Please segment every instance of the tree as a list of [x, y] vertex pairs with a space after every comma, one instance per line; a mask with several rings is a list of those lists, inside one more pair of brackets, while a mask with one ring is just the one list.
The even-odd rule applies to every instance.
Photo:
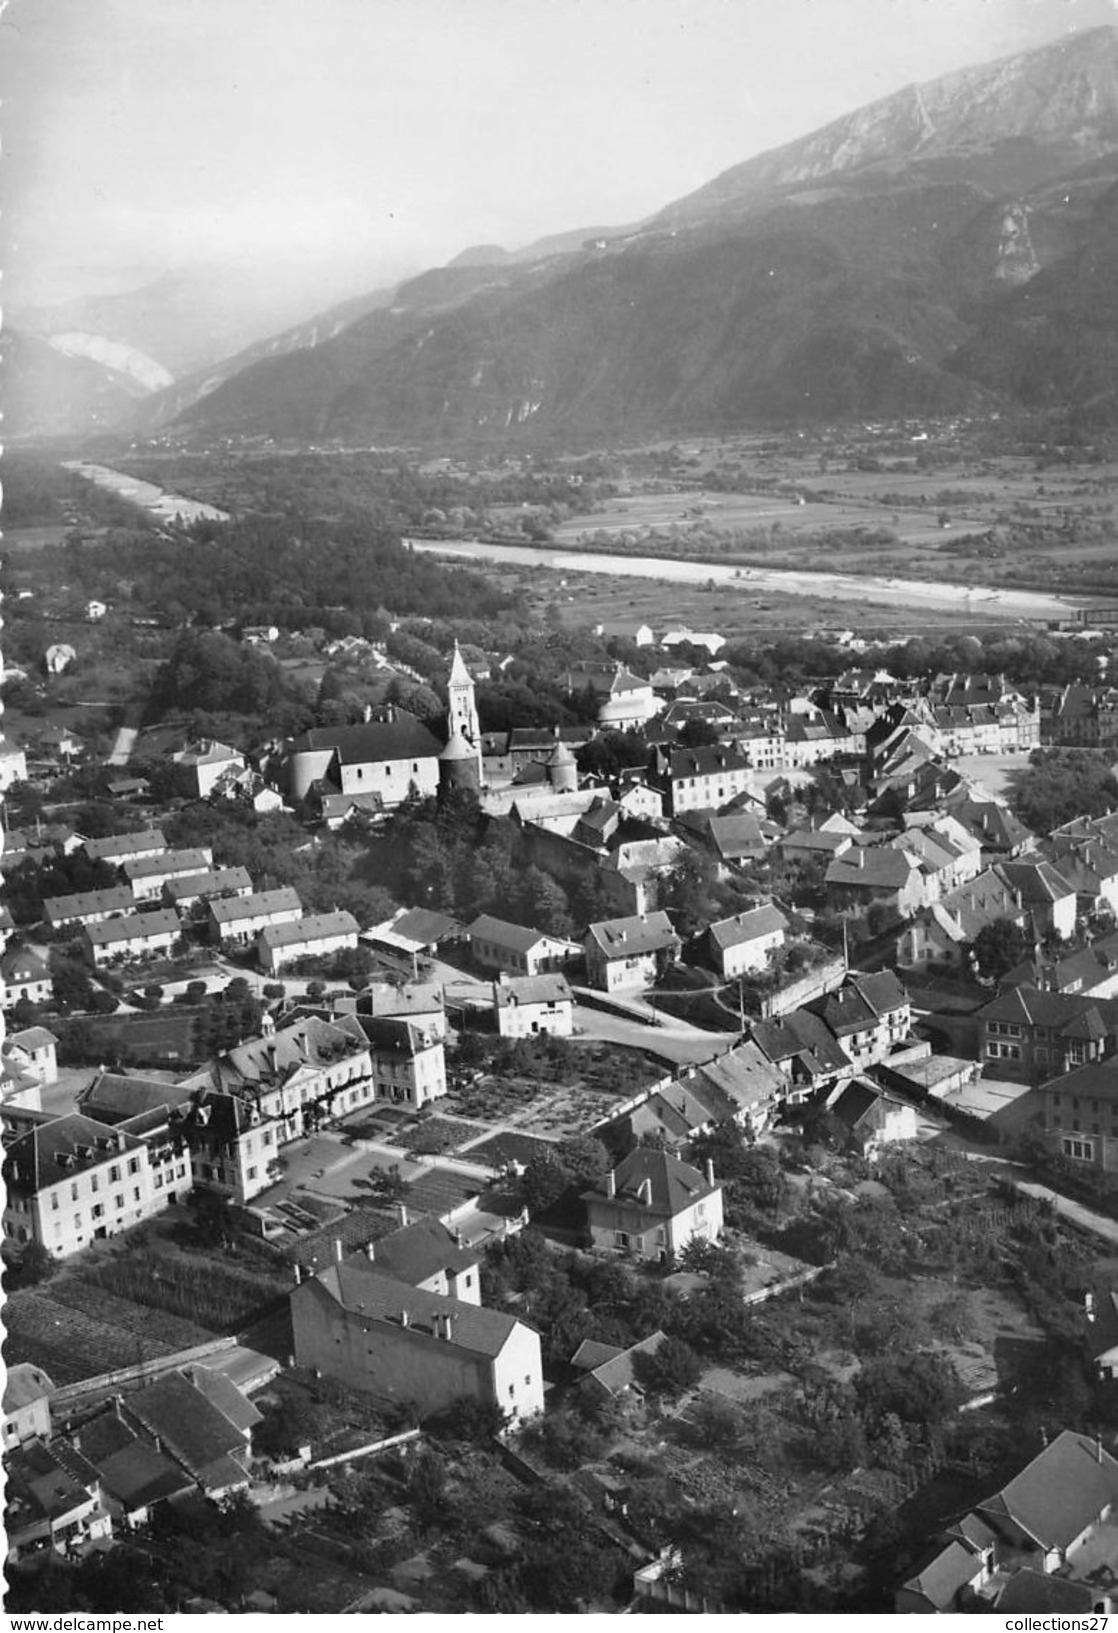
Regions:
[[702, 1363], [699, 1357], [685, 1340], [668, 1335], [654, 1352], [636, 1352], [632, 1360], [635, 1376], [654, 1394], [670, 1399], [675, 1399], [696, 1386], [702, 1374]]
[[1033, 949], [1023, 929], [1011, 919], [1002, 917], [984, 925], [970, 945], [970, 950], [980, 975], [989, 979], [998, 980], [1027, 959]]
[[301, 1447], [312, 1440], [315, 1426], [314, 1412], [309, 1402], [299, 1395], [287, 1394], [278, 1404], [266, 1407], [262, 1421], [253, 1428], [253, 1447], [258, 1454], [276, 1460], [295, 1455]]

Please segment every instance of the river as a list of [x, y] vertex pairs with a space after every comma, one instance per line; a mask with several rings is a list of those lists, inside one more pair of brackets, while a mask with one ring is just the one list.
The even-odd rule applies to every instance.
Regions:
[[746, 594], [780, 592], [911, 609], [973, 612], [985, 618], [1019, 619], [1031, 622], [1069, 618], [1074, 610], [1072, 604], [1055, 595], [1012, 589], [998, 589], [947, 582], [834, 573], [731, 566], [666, 558], [491, 544], [478, 541], [405, 540], [413, 549], [459, 560], [551, 568], [556, 571], [657, 579], [690, 584], [732, 584]]
[[193, 522], [200, 519], [223, 521], [228, 520], [228, 514], [214, 506], [167, 492], [156, 485], [104, 466], [85, 461], [66, 461], [63, 466], [100, 486], [115, 492], [163, 521]]
[[[493, 544], [469, 540], [405, 540], [413, 549], [458, 560], [546, 568], [561, 572], [633, 577], [691, 584], [731, 584], [746, 594], [779, 592], [910, 609], [974, 612], [985, 618], [1003, 618], [1039, 622], [1071, 617], [1074, 605], [1057, 596], [1016, 589], [997, 589], [940, 581], [735, 566], [659, 557]], [[228, 520], [228, 514], [211, 505], [167, 492], [156, 485], [88, 461], [68, 461], [65, 467], [133, 502], [163, 520]]]

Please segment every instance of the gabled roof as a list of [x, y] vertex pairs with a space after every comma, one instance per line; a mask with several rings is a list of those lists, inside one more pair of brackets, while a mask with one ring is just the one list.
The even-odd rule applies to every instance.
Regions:
[[597, 922], [590, 925], [587, 934], [607, 960], [653, 952], [679, 945], [679, 938], [666, 911], [658, 911], [645, 914]]
[[337, 911], [328, 913], [309, 915], [290, 923], [266, 926], [260, 931], [259, 940], [264, 946], [272, 948], [330, 939], [342, 935], [357, 935], [359, 928], [357, 921], [349, 911]]
[[784, 1080], [778, 1068], [769, 1060], [755, 1041], [747, 1039], [727, 1052], [696, 1068], [688, 1083], [699, 1097], [704, 1098], [704, 1086], [712, 1087], [732, 1105], [735, 1114], [769, 1102], [781, 1094], [784, 1088]]
[[119, 885], [96, 891], [77, 893], [66, 896], [45, 899], [43, 904], [46, 917], [56, 923], [100, 912], [124, 912], [136, 906], [134, 894], [129, 885]]
[[393, 720], [354, 725], [312, 728], [294, 743], [293, 752], [333, 750], [339, 765], [365, 764], [404, 759], [437, 758], [444, 746], [417, 717], [398, 709]]
[[109, 1125], [114, 1125], [150, 1111], [180, 1105], [190, 1098], [190, 1090], [174, 1083], [102, 1070], [78, 1095], [77, 1104], [83, 1114]]
[[238, 866], [224, 869], [209, 870], [168, 880], [164, 887], [168, 896], [174, 901], [191, 900], [230, 891], [251, 891], [252, 881], [247, 869]]
[[996, 870], [1010, 887], [1018, 893], [1024, 905], [1047, 905], [1075, 895], [1075, 890], [1054, 865], [1038, 857], [1025, 857], [996, 863]]
[[825, 884], [870, 889], [902, 889], [908, 884], [913, 874], [921, 871], [921, 861], [908, 851], [894, 846], [855, 847], [835, 858], [828, 866], [825, 876]]
[[636, 1380], [633, 1362], [637, 1355], [654, 1355], [666, 1340], [666, 1334], [660, 1329], [646, 1338], [610, 1357], [588, 1372], [583, 1384], [591, 1381], [611, 1395], [616, 1395], [633, 1386]]
[[293, 887], [279, 887], [273, 890], [253, 893], [249, 895], [211, 900], [208, 904], [208, 911], [217, 925], [235, 925], [238, 921], [266, 916], [281, 911], [302, 911], [302, 904], [297, 892]]
[[176, 873], [181, 876], [210, 871], [211, 855], [201, 847], [176, 850], [167, 850], [158, 855], [125, 859], [121, 866], [129, 882]]
[[527, 953], [544, 941], [567, 945], [564, 938], [551, 936], [537, 929], [533, 929], [501, 920], [491, 915], [481, 914], [467, 927], [471, 939], [480, 939], [516, 952]]
[[[127, 1397], [124, 1407], [126, 1418], [134, 1419], [155, 1439], [194, 1477], [212, 1489], [218, 1489], [230, 1473], [225, 1466], [230, 1453], [245, 1449], [245, 1435], [207, 1395], [193, 1383], [182, 1370], [167, 1374]], [[234, 1464], [234, 1478], [246, 1479], [244, 1471]]]
[[178, 914], [172, 909], [157, 909], [152, 911], [128, 914], [84, 926], [83, 932], [92, 946], [110, 946], [118, 942], [176, 936], [182, 931]]
[[1103, 1510], [1118, 1501], [1118, 1462], [1092, 1438], [1065, 1429], [997, 1494], [976, 1506], [997, 1527], [999, 1520], [1010, 1520], [1045, 1549], [1066, 1549]]
[[498, 1009], [525, 1004], [551, 1004], [573, 1002], [573, 994], [565, 977], [558, 974], [512, 978], [493, 984], [494, 1002]]
[[377, 927], [379, 931], [389, 933], [394, 940], [412, 944], [417, 948], [435, 945], [450, 936], [459, 933], [462, 927], [457, 920], [446, 914], [425, 908], [403, 909], [385, 924]]
[[445, 1270], [457, 1275], [479, 1263], [479, 1255], [460, 1246], [453, 1232], [438, 1219], [431, 1216], [424, 1216], [378, 1239], [373, 1250], [375, 1267], [386, 1275], [414, 1287]]
[[[312, 1289], [321, 1288], [340, 1306], [364, 1318], [402, 1327], [401, 1315], [406, 1317], [407, 1330], [426, 1339], [492, 1358], [500, 1354], [514, 1329], [523, 1323], [501, 1312], [411, 1287], [380, 1271], [361, 1252], [331, 1267], [293, 1291], [292, 1298], [306, 1297]], [[451, 1321], [451, 1339], [439, 1337], [439, 1330], [447, 1316]]]
[[728, 919], [712, 923], [709, 927], [709, 934], [715, 945], [723, 951], [755, 941], [776, 933], [782, 933], [788, 929], [788, 921], [783, 913], [773, 903], [767, 903]]
[[600, 1203], [624, 1203], [631, 1207], [638, 1200], [643, 1186], [650, 1200], [642, 1203], [652, 1217], [672, 1218], [721, 1188], [720, 1182], [709, 1183], [699, 1170], [669, 1154], [655, 1149], [638, 1147], [627, 1155], [612, 1172], [614, 1191], [612, 1195], [607, 1192], [604, 1181], [598, 1183], [593, 1190], [583, 1193], [584, 1200]]
[[623, 1347], [591, 1339], [585, 1339], [580, 1344], [571, 1359], [572, 1367], [585, 1371], [591, 1371], [623, 1353]]
[[123, 834], [85, 840], [83, 848], [90, 859], [103, 859], [109, 861], [145, 850], [166, 850], [167, 842], [161, 830], [155, 828]]
[[1118, 1000], [1039, 990], [1030, 984], [1007, 988], [976, 1012], [976, 1018], [982, 1021], [995, 1021], [1044, 1026], [1069, 1036], [1072, 1027], [1079, 1036], [1109, 1036], [1118, 1034]]
[[953, 1540], [938, 1550], [919, 1572], [904, 1583], [905, 1590], [923, 1597], [937, 1612], [946, 1613], [954, 1608], [956, 1598], [961, 1589], [978, 1577], [982, 1570], [981, 1560], [959, 1541]]

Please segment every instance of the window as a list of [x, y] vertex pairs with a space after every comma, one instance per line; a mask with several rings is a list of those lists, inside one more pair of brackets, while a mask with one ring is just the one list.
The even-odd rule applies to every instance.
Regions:
[[70, 1191], [70, 1197], [71, 1201], [78, 1201], [79, 1189], [78, 1184], [75, 1182], [71, 1184]]
[[91, 1211], [91, 1217], [95, 1220], [103, 1218], [105, 1213], [105, 1205], [100, 1203], [94, 1205]]
[[139, 1187], [134, 1187], [132, 1193], [134, 1201], [139, 1202], [141, 1199], [141, 1191]]
[[133, 1175], [139, 1172], [140, 1164], [139, 1158], [134, 1157], [129, 1160], [128, 1165], [128, 1174]]
[[118, 1194], [114, 1196], [114, 1206], [118, 1211], [124, 1209], [125, 1201], [123, 1194]]
[[60, 1205], [57, 1193], [52, 1192], [51, 1197], [51, 1207], [52, 1211], [58, 1211]]
[[1065, 1155], [1077, 1160], [1088, 1161], [1094, 1161], [1094, 1142], [1088, 1139], [1082, 1139], [1065, 1136], [1061, 1143]]

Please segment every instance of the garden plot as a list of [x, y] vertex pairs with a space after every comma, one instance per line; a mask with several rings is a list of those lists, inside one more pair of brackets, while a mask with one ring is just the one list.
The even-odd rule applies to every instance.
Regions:
[[44, 1369], [58, 1387], [144, 1361], [149, 1361], [207, 1341], [213, 1334], [186, 1320], [112, 1298], [100, 1290], [60, 1284], [56, 1287], [31, 1289], [11, 1295], [4, 1304], [5, 1359], [8, 1366], [26, 1361]]

